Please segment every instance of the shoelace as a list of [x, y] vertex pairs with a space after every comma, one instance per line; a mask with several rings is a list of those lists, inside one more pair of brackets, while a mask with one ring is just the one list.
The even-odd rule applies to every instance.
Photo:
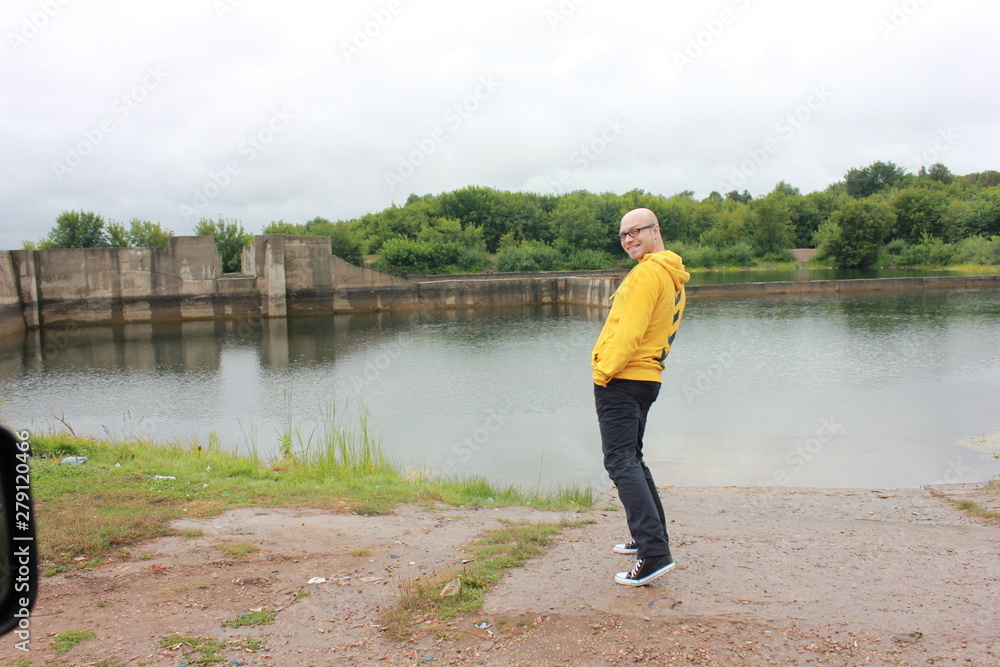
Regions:
[[644, 560], [639, 559], [629, 574], [629, 578], [635, 578], [642, 566]]

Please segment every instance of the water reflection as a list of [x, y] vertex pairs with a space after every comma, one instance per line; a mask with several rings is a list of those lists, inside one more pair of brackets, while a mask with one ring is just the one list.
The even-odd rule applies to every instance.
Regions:
[[[368, 409], [390, 455], [400, 462], [462, 474], [474, 473], [531, 486], [571, 482], [605, 484], [590, 382], [589, 352], [606, 315], [601, 310], [555, 305], [508, 308], [298, 317], [283, 319], [55, 329], [0, 340], [0, 412], [17, 428], [53, 428], [59, 416], [81, 433], [206, 439], [212, 431], [229, 448], [274, 453], [282, 423], [292, 420], [305, 440], [334, 406], [347, 416]], [[995, 460], [957, 445], [958, 440], [1000, 431], [1000, 290], [974, 292], [915, 292], [693, 300], [672, 355], [663, 392], [651, 414], [646, 444], [647, 459], [664, 484], [774, 484], [808, 486], [906, 486], [945, 481], [981, 481], [1000, 470]]]

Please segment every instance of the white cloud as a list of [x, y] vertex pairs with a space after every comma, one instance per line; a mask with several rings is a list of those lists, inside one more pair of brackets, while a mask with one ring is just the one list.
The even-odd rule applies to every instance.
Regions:
[[[45, 235], [62, 209], [92, 209], [118, 221], [136, 217], [158, 221], [179, 234], [190, 233], [196, 221], [180, 214], [201, 193], [206, 202], [199, 214], [240, 218], [247, 229], [258, 231], [272, 220], [346, 219], [404, 202], [409, 193], [435, 193], [474, 183], [506, 189], [549, 190], [561, 173], [569, 172], [573, 188], [620, 191], [636, 188], [667, 194], [690, 189], [699, 197], [733, 182], [733, 174], [765, 152], [741, 188], [761, 195], [782, 179], [808, 192], [840, 179], [847, 169], [886, 159], [915, 169], [945, 130], [953, 139], [939, 158], [958, 174], [997, 168], [1000, 93], [991, 85], [1000, 52], [993, 34], [1000, 10], [993, 2], [965, 0], [945, 4], [907, 0], [798, 3], [787, 0], [720, 0], [709, 4], [564, 0], [478, 4], [445, 0], [378, 0], [359, 3], [263, 2], [251, 0], [184, 0], [152, 6], [103, 0], [12, 0], [5, 15], [0, 111], [2, 243], [9, 248]], [[404, 161], [415, 169], [392, 189], [385, 179]], [[601, 146], [601, 129], [617, 118], [625, 129]], [[56, 174], [52, 163], [64, 163], [86, 150], [69, 173]], [[279, 132], [270, 127], [276, 112], [290, 116]], [[581, 159], [581, 147], [602, 149]], [[485, 96], [482, 80], [497, 83]], [[164, 73], [153, 87], [150, 70]], [[816, 89], [830, 92], [817, 105]]]

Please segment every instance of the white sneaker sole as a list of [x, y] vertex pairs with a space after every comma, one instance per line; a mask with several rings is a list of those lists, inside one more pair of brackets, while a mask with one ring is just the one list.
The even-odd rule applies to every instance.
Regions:
[[665, 574], [670, 570], [674, 568], [675, 564], [673, 562], [656, 571], [640, 579], [632, 579], [628, 578], [629, 572], [620, 572], [616, 574], [615, 579], [616, 583], [628, 586], [642, 586]]

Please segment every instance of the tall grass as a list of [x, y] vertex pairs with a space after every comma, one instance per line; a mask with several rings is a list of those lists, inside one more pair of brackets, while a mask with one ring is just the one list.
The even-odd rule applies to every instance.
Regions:
[[[356, 423], [350, 424], [343, 417], [343, 413], [332, 400], [320, 406], [318, 419], [309, 429], [303, 429], [293, 415], [290, 390], [285, 389], [282, 399], [283, 405], [280, 427], [275, 429], [278, 437], [278, 452], [272, 468], [287, 470], [306, 468], [320, 475], [363, 474], [385, 473], [393, 470], [393, 464], [386, 455], [376, 434], [372, 428], [369, 411], [364, 407], [358, 415]], [[260, 461], [255, 428], [249, 436], [243, 434], [251, 457]], [[345, 402], [343, 412], [349, 407]]]
[[328, 412], [323, 415], [321, 437], [315, 450], [305, 448], [304, 453], [305, 459], [321, 472], [328, 474], [341, 474], [347, 472], [364, 474], [385, 473], [395, 469], [383, 450], [379, 441], [372, 429], [369, 412], [366, 408], [360, 413], [356, 427], [347, 425], [337, 418], [336, 407], [332, 405], [327, 408]]
[[[496, 484], [482, 477], [439, 479], [408, 476], [388, 459], [365, 411], [350, 425], [331, 407], [314, 427], [304, 431], [295, 426], [289, 415], [279, 432], [279, 450], [271, 461], [260, 460], [254, 442], [251, 456], [219, 449], [217, 438], [210, 437], [207, 446], [195, 441], [162, 443], [140, 440], [99, 441], [66, 434], [33, 434], [31, 440], [35, 457], [32, 468], [43, 560], [59, 569], [75, 563], [96, 564], [135, 542], [171, 533], [170, 521], [182, 517], [208, 517], [230, 508], [254, 506], [305, 506], [362, 514], [384, 514], [400, 503], [447, 504], [472, 507], [529, 506], [541, 509], [577, 511], [589, 508], [594, 501], [593, 490], [573, 486], [548, 492], [525, 492], [511, 484]], [[90, 461], [82, 465], [59, 465], [64, 456], [88, 456]]]

